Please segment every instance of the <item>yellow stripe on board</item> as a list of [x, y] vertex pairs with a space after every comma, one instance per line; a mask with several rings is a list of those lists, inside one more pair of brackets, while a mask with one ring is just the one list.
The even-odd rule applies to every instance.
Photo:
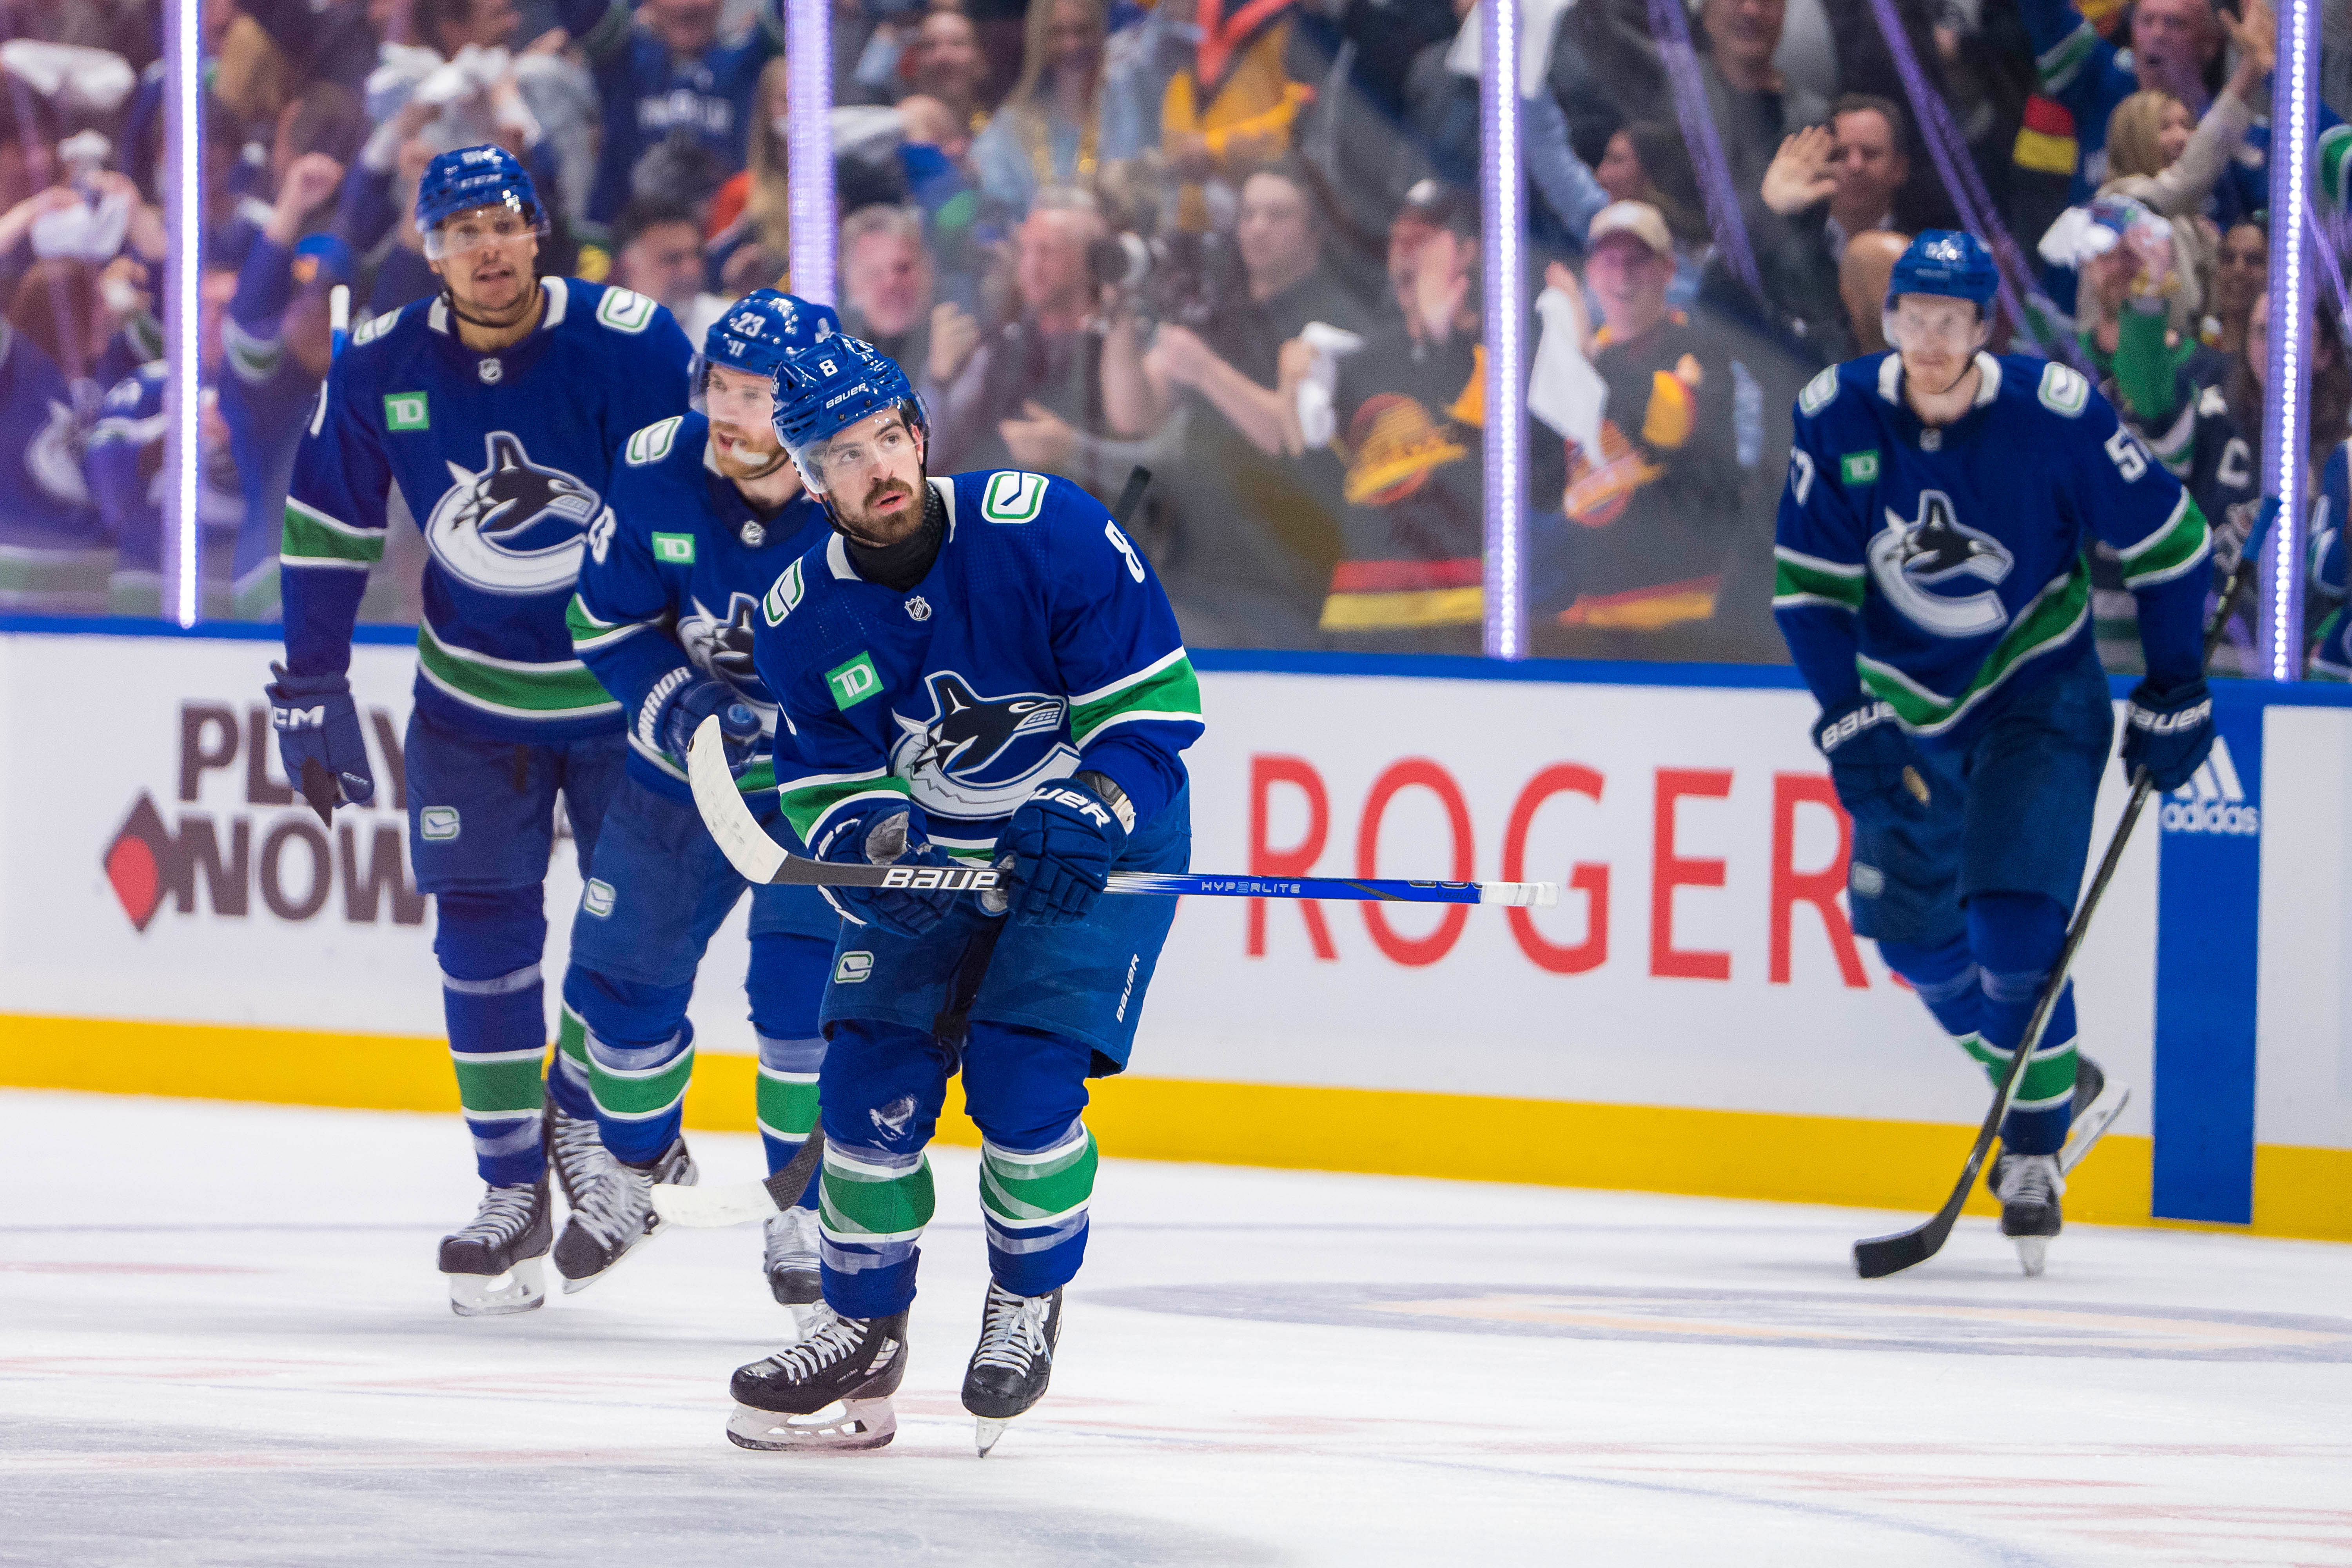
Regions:
[[[1095, 1082], [1087, 1121], [1107, 1155], [1641, 1191], [1925, 1211], [1948, 1191], [1971, 1131], [1958, 1125], [1405, 1092], [1121, 1077]], [[445, 1040], [215, 1026], [0, 1016], [0, 1085], [244, 1101], [455, 1113], [458, 1101]], [[2267, 1145], [2256, 1149], [2253, 1234], [2352, 1241], [2352, 1151]], [[2170, 1224], [2149, 1220], [2151, 1142], [2113, 1134], [2068, 1182], [2067, 1217], [2093, 1223]], [[702, 1054], [685, 1103], [686, 1124], [700, 1131], [754, 1131], [756, 1058]], [[952, 1103], [939, 1126], [940, 1142], [976, 1147], [978, 1132]], [[1979, 1187], [1969, 1212], [1995, 1212]], [[1475, 1169], [1457, 1152], [1476, 1151]]]

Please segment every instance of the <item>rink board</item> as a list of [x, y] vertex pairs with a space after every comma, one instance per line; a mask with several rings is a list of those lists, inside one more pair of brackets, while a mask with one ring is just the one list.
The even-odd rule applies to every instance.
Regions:
[[[1882, 1205], [1916, 1205], [1948, 1181], [1982, 1101], [1981, 1081], [1843, 919], [1843, 823], [1806, 732], [1813, 705], [1783, 671], [1202, 654], [1209, 731], [1192, 761], [1196, 869], [1296, 875], [1550, 878], [1569, 887], [1559, 910], [1538, 912], [1187, 900], [1146, 1009], [1132, 1077], [1101, 1085], [1092, 1119], [1108, 1146], [1139, 1155]], [[258, 690], [275, 644], [248, 637], [135, 635], [0, 632], [0, 1082], [429, 1110], [453, 1107], [426, 906], [407, 889], [394, 767], [415, 655], [389, 636], [356, 648], [352, 676], [378, 765], [379, 800], [323, 832], [279, 780]], [[2107, 1151], [2079, 1173], [2069, 1213], [2125, 1222], [2150, 1215], [2152, 1185], [2248, 1165], [2255, 1230], [2352, 1237], [2352, 850], [2343, 819], [2352, 780], [2352, 714], [2336, 689], [2233, 688], [2235, 751], [2258, 752], [2203, 808], [2245, 858], [2247, 889], [2259, 859], [2259, 962], [2242, 987], [2189, 993], [2260, 1060], [2234, 1154], [2226, 1115], [2193, 1128], [2178, 1119], [2207, 1095], [2176, 1090], [2168, 1146], [2157, 1144], [2158, 953], [2203, 952], [2229, 933], [2203, 929], [2229, 901], [2177, 873], [2159, 900], [2159, 867], [2186, 853], [2158, 821], [2144, 823], [2078, 966], [2084, 1047], [2137, 1091]], [[736, 984], [746, 953], [740, 910], [713, 945], [694, 1013], [704, 1061], [688, 1110], [695, 1125], [749, 1128], [751, 1038]], [[550, 926], [561, 942], [580, 883], [565, 851], [550, 872]], [[2162, 1082], [2190, 1086], [2204, 1045], [2168, 1057]], [[2111, 776], [2099, 837], [2124, 793]], [[2177, 976], [2165, 1005], [2186, 1017]]]

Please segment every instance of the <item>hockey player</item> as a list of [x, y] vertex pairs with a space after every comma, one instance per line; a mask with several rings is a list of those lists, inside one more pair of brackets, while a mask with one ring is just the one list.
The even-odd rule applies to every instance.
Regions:
[[545, 1143], [573, 1205], [608, 1173], [576, 1044], [550, 1078], [556, 1112], [542, 1130], [544, 881], [560, 791], [586, 876], [604, 807], [624, 773], [621, 708], [573, 653], [564, 614], [611, 465], [627, 437], [678, 407], [691, 350], [665, 309], [633, 292], [534, 272], [546, 219], [527, 174], [509, 153], [485, 145], [436, 155], [418, 184], [415, 220], [443, 292], [368, 323], [332, 365], [296, 460], [281, 552], [287, 656], [268, 693], [289, 777], [318, 804], [368, 801], [375, 788], [346, 677], [354, 617], [371, 563], [383, 556], [389, 491], [395, 485], [428, 542], [415, 702], [402, 752], [411, 854], [418, 888], [437, 897], [435, 943], [460, 1097], [488, 1192], [473, 1221], [443, 1241], [440, 1262], [459, 1315], [524, 1311], [544, 1300], [539, 1262], [551, 1245]]
[[982, 1452], [1045, 1392], [1061, 1326], [1062, 1288], [1079, 1268], [1097, 1154], [1083, 1120], [1087, 1078], [1122, 1071], [1173, 908], [1165, 900], [1101, 897], [1111, 870], [1182, 870], [1190, 855], [1188, 777], [1180, 754], [1201, 732], [1197, 683], [1169, 604], [1148, 563], [1099, 503], [1066, 480], [1012, 470], [927, 478], [925, 416], [899, 368], [859, 340], [841, 339], [796, 353], [779, 374], [777, 426], [805, 485], [829, 510], [835, 534], [784, 569], [763, 600], [752, 643], [757, 668], [783, 710], [774, 752], [782, 815], [793, 837], [819, 860], [947, 867], [951, 853], [1011, 868], [1009, 913], [960, 895], [876, 889], [829, 889], [845, 917], [823, 1013], [828, 1045], [821, 1074], [823, 1305], [803, 1342], [735, 1373], [730, 1438], [758, 1448], [877, 1447], [890, 1441], [922, 1231], [935, 1206], [926, 1154], [949, 1076], [963, 1072], [966, 1107], [982, 1132], [982, 1199], [992, 1279], [962, 1391]]
[[[1801, 392], [1777, 532], [1776, 615], [1801, 674], [1822, 705], [1814, 733], [1854, 827], [1849, 889], [1854, 926], [1913, 986], [1953, 1039], [1998, 1078], [2016, 1049], [2061, 946], [2084, 866], [2095, 794], [2113, 728], [2107, 689], [2091, 643], [2087, 543], [2112, 543], [2137, 603], [2147, 675], [2129, 697], [2121, 753], [2127, 772], [2145, 765], [2160, 791], [2187, 781], [2210, 748], [2213, 728], [2200, 647], [2210, 539], [2199, 507], [2078, 373], [2057, 363], [1984, 353], [1997, 275], [1985, 247], [1965, 233], [1927, 232], [1894, 268], [1885, 311], [1889, 352], [1826, 369]], [[2078, 1092], [2087, 1107], [2098, 1078], [2077, 1056], [2072, 986], [2061, 997], [2024, 1076], [1990, 1177], [2026, 1273], [2037, 1273], [2061, 1219], [2062, 1152]]]
[[[730, 762], [753, 810], [772, 818], [774, 700], [752, 667], [752, 626], [761, 596], [784, 566], [831, 533], [824, 510], [805, 495], [772, 426], [773, 372], [786, 353], [835, 334], [834, 311], [764, 289], [746, 297], [709, 329], [690, 376], [693, 408], [635, 433], [614, 470], [605, 510], [592, 527], [570, 617], [574, 649], [623, 707], [629, 749], [625, 778], [609, 806], [574, 925], [564, 1005], [585, 1023], [585, 1068], [604, 1145], [618, 1163], [618, 1177], [576, 1207], [552, 1251], [567, 1291], [581, 1289], [661, 1226], [650, 1204], [651, 1184], [694, 1179], [678, 1123], [693, 1062], [693, 1027], [684, 1016], [705, 946], [748, 887], [702, 826], [686, 776], [687, 750], [697, 724], [716, 713], [730, 734]], [[751, 889], [750, 996], [760, 1056], [757, 1114], [772, 1173], [783, 1170], [816, 1122], [816, 1075], [825, 1049], [816, 1019], [840, 921], [814, 889], [764, 886]], [[788, 1307], [818, 1300], [814, 1173], [804, 1204], [768, 1221], [765, 1257], [772, 1290]]]

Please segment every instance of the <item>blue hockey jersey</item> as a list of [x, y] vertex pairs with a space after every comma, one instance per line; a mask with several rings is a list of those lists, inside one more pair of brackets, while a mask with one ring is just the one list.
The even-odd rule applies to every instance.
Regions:
[[838, 533], [789, 564], [765, 593], [752, 638], [756, 668], [783, 709], [774, 757], [782, 814], [804, 844], [819, 837], [832, 813], [884, 794], [910, 798], [924, 809], [932, 841], [953, 853], [986, 858], [1012, 812], [1040, 784], [1086, 767], [1101, 771], [1127, 794], [1141, 825], [1174, 797], [1186, 778], [1180, 753], [1202, 733], [1199, 689], [1171, 608], [1150, 566], [1093, 497], [1062, 479], [1003, 469], [929, 480], [946, 507], [947, 536], [929, 573], [911, 591], [898, 592], [859, 576]]
[[77, 447], [80, 435], [71, 390], [58, 365], [29, 338], [0, 321], [0, 608], [97, 611], [106, 608], [111, 555], [91, 500]]
[[1904, 401], [1900, 356], [1887, 352], [1823, 370], [1801, 393], [1777, 527], [1775, 612], [1802, 675], [1826, 709], [1868, 692], [1891, 705], [1907, 730], [1924, 737], [1949, 737], [2024, 670], [2054, 668], [2090, 638], [2090, 575], [2084, 553], [2094, 538], [2115, 546], [2123, 584], [2138, 599], [2140, 635], [2151, 679], [2168, 689], [2196, 678], [2200, 668], [2200, 621], [2210, 544], [2205, 518], [2181, 485], [2118, 420], [2111, 405], [2074, 369], [2023, 356], [1977, 355], [1980, 384], [1973, 407], [1951, 426], [1927, 427]]
[[368, 567], [383, 554], [388, 487], [395, 483], [428, 543], [415, 694], [419, 708], [458, 731], [503, 741], [551, 742], [619, 728], [620, 706], [573, 653], [566, 616], [589, 526], [602, 511], [610, 467], [629, 436], [677, 410], [685, 398], [689, 346], [666, 308], [628, 290], [550, 277], [541, 324], [521, 342], [492, 354], [475, 353], [457, 336], [445, 297], [419, 302], [367, 324], [336, 362], [310, 419], [287, 502], [281, 560], [289, 667], [303, 675], [343, 670]]
[[[821, 543], [833, 531], [823, 508], [803, 493], [772, 517], [761, 519], [730, 480], [709, 462], [709, 420], [690, 411], [633, 434], [612, 477], [605, 508], [589, 531], [587, 551], [568, 614], [574, 650], [621, 705], [631, 748], [627, 767], [642, 784], [675, 800], [691, 801], [683, 761], [664, 751], [652, 726], [662, 702], [687, 671], [720, 679], [758, 713], [770, 738], [775, 732], [777, 703], [752, 665], [753, 627], [761, 598], [786, 564]], [[772, 766], [763, 759], [738, 781], [746, 795], [766, 794], [774, 788]]]

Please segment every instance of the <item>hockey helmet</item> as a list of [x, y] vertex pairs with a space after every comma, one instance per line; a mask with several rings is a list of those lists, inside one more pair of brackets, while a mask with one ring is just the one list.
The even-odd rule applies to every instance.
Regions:
[[518, 158], [496, 144], [484, 144], [441, 153], [431, 159], [418, 183], [415, 218], [428, 259], [436, 260], [466, 247], [444, 232], [444, 225], [459, 215], [486, 208], [505, 209], [520, 217], [532, 235], [545, 237], [548, 220], [529, 173]]
[[1916, 293], [1963, 299], [1976, 303], [1980, 317], [1990, 313], [1986, 309], [1998, 291], [2000, 279], [1994, 261], [1986, 247], [1971, 234], [1950, 230], [1923, 231], [1910, 245], [1892, 269], [1885, 308], [1892, 312], [1900, 296]]
[[790, 354], [778, 366], [774, 424], [781, 440], [810, 492], [823, 497], [829, 489], [825, 473], [827, 448], [835, 436], [875, 415], [895, 409], [902, 412], [908, 428], [927, 438], [929, 423], [920, 401], [900, 366], [866, 342], [844, 333]]
[[772, 289], [761, 289], [737, 301], [709, 329], [702, 345], [689, 364], [689, 398], [697, 412], [705, 412], [704, 396], [712, 367], [773, 377], [784, 359], [793, 353], [835, 337], [842, 331], [837, 315], [831, 306], [814, 303]]

